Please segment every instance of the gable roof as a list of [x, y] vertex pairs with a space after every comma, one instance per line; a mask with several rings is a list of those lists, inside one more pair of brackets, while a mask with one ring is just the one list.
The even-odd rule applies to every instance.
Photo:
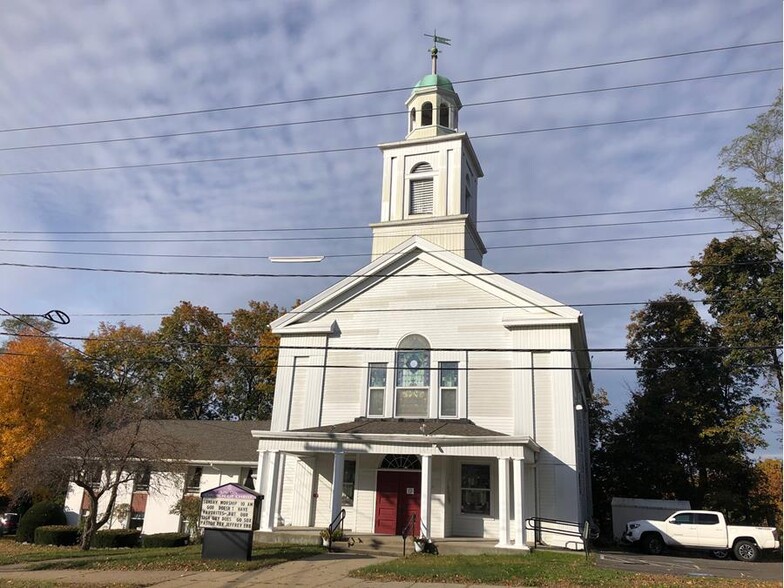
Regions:
[[183, 444], [184, 460], [190, 462], [257, 463], [258, 443], [250, 433], [255, 430], [270, 430], [270, 421], [228, 421], [206, 420], [148, 420], [142, 422], [141, 435], [166, 436]]
[[402, 270], [417, 260], [424, 260], [447, 275], [452, 275], [508, 303], [510, 312], [508, 326], [521, 326], [551, 324], [574, 324], [581, 323], [582, 314], [573, 308], [567, 307], [552, 299], [444, 249], [419, 236], [413, 236], [390, 251], [355, 272], [297, 307], [295, 312], [288, 313], [271, 323], [272, 331], [279, 334], [292, 333], [331, 332], [334, 323], [329, 313], [381, 280]]

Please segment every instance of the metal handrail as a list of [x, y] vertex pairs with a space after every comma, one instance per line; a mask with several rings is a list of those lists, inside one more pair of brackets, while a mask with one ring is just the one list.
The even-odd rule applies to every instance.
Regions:
[[345, 519], [346, 515], [346, 509], [341, 509], [339, 513], [335, 517], [327, 528], [328, 534], [328, 550], [332, 551], [331, 550], [332, 546], [333, 536], [338, 528], [339, 526], [342, 534], [343, 528], [343, 523]]
[[[563, 520], [540, 517], [531, 517], [526, 520], [526, 528], [534, 531], [534, 540], [535, 544], [544, 544], [541, 538], [541, 533], [545, 532], [584, 539], [579, 523], [572, 521]], [[566, 525], [576, 528], [573, 531], [553, 526], [554, 525]]]
[[413, 513], [410, 518], [408, 522], [401, 532], [401, 536], [403, 541], [403, 557], [407, 556], [406, 555], [406, 542], [409, 535], [413, 536], [413, 529], [416, 522], [416, 513]]

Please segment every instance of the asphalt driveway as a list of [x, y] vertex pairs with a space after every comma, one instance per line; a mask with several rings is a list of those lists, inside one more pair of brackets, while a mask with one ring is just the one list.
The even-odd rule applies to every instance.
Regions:
[[597, 550], [597, 564], [601, 567], [633, 572], [671, 574], [698, 577], [714, 577], [782, 581], [782, 562], [768, 559], [752, 563], [736, 561], [732, 559], [718, 560], [706, 554], [687, 552], [674, 552], [664, 555], [654, 556], [631, 551], [609, 550]]

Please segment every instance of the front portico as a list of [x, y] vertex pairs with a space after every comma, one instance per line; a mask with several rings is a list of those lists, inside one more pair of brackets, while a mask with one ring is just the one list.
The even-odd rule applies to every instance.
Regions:
[[527, 550], [524, 520], [534, 514], [534, 465], [539, 446], [529, 438], [505, 435], [477, 426], [466, 419], [443, 421], [432, 419], [374, 419], [360, 418], [350, 422], [296, 431], [254, 431], [259, 443], [258, 489], [264, 496], [261, 530], [269, 532], [287, 526], [324, 528], [346, 507], [347, 513], [346, 526], [356, 533], [398, 534], [415, 513], [416, 519], [415, 534], [430, 539], [450, 537], [492, 537], [498, 540], [497, 546]]

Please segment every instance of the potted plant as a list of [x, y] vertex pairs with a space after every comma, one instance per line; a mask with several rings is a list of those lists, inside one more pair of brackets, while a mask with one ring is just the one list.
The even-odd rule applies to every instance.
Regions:
[[325, 528], [320, 531], [320, 535], [322, 542], [323, 547], [329, 547], [332, 539], [332, 535], [329, 528]]
[[419, 537], [414, 539], [414, 546], [415, 552], [420, 553], [439, 554], [436, 545], [429, 539], [425, 537]]

